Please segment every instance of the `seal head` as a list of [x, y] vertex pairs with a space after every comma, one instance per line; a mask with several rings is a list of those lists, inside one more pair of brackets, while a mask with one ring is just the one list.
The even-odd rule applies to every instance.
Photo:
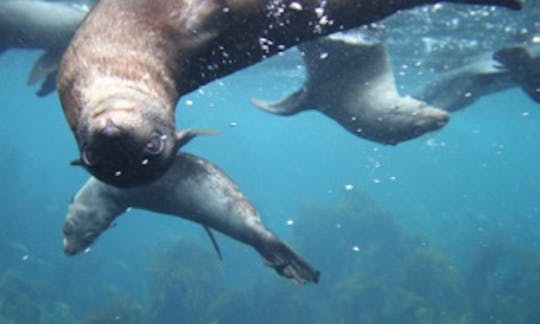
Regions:
[[78, 127], [77, 139], [81, 157], [71, 164], [84, 166], [92, 175], [106, 183], [122, 187], [144, 184], [160, 176], [171, 164], [174, 159], [175, 153], [181, 144], [192, 138], [189, 132], [177, 132], [171, 122], [172, 118], [165, 118], [164, 109], [159, 107], [158, 103], [150, 99], [136, 100], [120, 97], [110, 97], [88, 109], [83, 109], [83, 114], [89, 114], [81, 118]]

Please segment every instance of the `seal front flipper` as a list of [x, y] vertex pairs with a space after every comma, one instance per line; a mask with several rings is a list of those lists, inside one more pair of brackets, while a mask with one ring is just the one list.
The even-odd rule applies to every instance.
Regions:
[[56, 89], [56, 76], [58, 64], [61, 58], [64, 48], [58, 50], [55, 49], [46, 51], [44, 54], [40, 56], [33, 66], [27, 81], [27, 85], [32, 85], [42, 80], [43, 80], [40, 88], [37, 93], [38, 96], [42, 97], [52, 92]]
[[319, 280], [320, 272], [314, 269], [310, 264], [297, 254], [287, 245], [277, 237], [270, 233], [265, 234], [263, 239], [257, 243], [254, 244], [255, 249], [262, 255], [265, 260], [265, 264], [274, 269], [278, 274], [287, 278], [298, 284], [302, 284], [308, 282], [318, 283]]
[[301, 87], [303, 88], [295, 92], [283, 99], [278, 101], [272, 102], [262, 100], [254, 98], [250, 100], [253, 105], [262, 110], [273, 114], [287, 116], [295, 114], [300, 112], [306, 110], [307, 105], [306, 105], [308, 94], [306, 87]]
[[211, 230], [208, 226], [203, 225], [203, 227], [208, 235], [217, 254], [220, 261], [222, 261], [223, 260], [221, 252], [216, 240]]
[[46, 77], [44, 81], [42, 82], [40, 87], [36, 94], [39, 97], [43, 97], [55, 91], [56, 87], [56, 76], [57, 70], [50, 72]]
[[185, 130], [177, 130], [175, 135], [176, 137], [176, 142], [177, 148], [179, 148], [187, 144], [193, 139], [197, 136], [202, 135], [214, 135], [218, 133], [216, 130], [210, 129], [187, 129]]

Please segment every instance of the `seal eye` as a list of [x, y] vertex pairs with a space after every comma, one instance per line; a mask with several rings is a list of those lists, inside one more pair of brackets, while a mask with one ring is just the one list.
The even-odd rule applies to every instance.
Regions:
[[74, 234], [75, 230], [75, 226], [71, 220], [69, 220], [65, 222], [62, 231], [63, 229], [63, 233], [65, 236], [69, 236], [73, 234]]
[[162, 153], [165, 147], [165, 136], [162, 135], [158, 133], [154, 133], [156, 134], [153, 134], [150, 140], [146, 143], [144, 148], [146, 152], [152, 155], [158, 155]]
[[85, 146], [84, 146], [82, 150], [82, 160], [85, 166], [92, 166], [96, 164], [97, 160], [96, 162], [97, 159], [94, 153]]

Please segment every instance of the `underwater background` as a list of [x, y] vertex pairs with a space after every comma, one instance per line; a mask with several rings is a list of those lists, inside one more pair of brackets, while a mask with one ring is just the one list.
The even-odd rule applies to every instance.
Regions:
[[[540, 107], [517, 88], [493, 94], [452, 115], [450, 123], [441, 130], [395, 146], [384, 146], [355, 137], [318, 112], [307, 112], [287, 118], [269, 115], [250, 106], [249, 98], [278, 99], [298, 88], [304, 80], [304, 71], [296, 49], [214, 82], [182, 98], [177, 109], [178, 128], [218, 129], [218, 135], [199, 137], [182, 149], [214, 162], [230, 176], [257, 207], [265, 224], [322, 272], [318, 285], [295, 286], [265, 266], [256, 251], [216, 232], [224, 260], [219, 261], [202, 227], [179, 218], [137, 210], [130, 210], [86, 252], [73, 257], [63, 255], [61, 230], [69, 201], [89, 176], [83, 169], [68, 165], [79, 154], [55, 94], [39, 99], [25, 83], [31, 66], [40, 53], [36, 51], [9, 50], [0, 56], [0, 182], [0, 323], [535, 323], [540, 323], [540, 170]], [[386, 26], [385, 37], [401, 92], [408, 93], [441, 71], [460, 64], [461, 59], [510, 44], [540, 38], [540, 3], [530, 0], [521, 13], [490, 7], [436, 5], [400, 13], [380, 23]]]

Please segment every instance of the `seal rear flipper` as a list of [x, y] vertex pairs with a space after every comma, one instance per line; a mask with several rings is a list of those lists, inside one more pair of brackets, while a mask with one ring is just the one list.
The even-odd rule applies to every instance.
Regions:
[[292, 280], [294, 283], [301, 284], [308, 282], [318, 283], [320, 272], [316, 270], [306, 261], [282, 241], [273, 235], [254, 247], [260, 253], [265, 260], [265, 264], [272, 268], [280, 275]]
[[252, 98], [251, 103], [258, 108], [264, 111], [274, 114], [286, 116], [292, 115], [302, 111], [308, 109], [306, 103], [308, 95], [305, 86], [303, 88], [295, 92], [283, 99], [275, 102], [271, 102], [265, 101], [258, 99]]
[[45, 79], [41, 84], [40, 89], [35, 94], [39, 97], [43, 97], [51, 93], [56, 90], [56, 77], [57, 71], [55, 70], [51, 72], [50, 72]]

